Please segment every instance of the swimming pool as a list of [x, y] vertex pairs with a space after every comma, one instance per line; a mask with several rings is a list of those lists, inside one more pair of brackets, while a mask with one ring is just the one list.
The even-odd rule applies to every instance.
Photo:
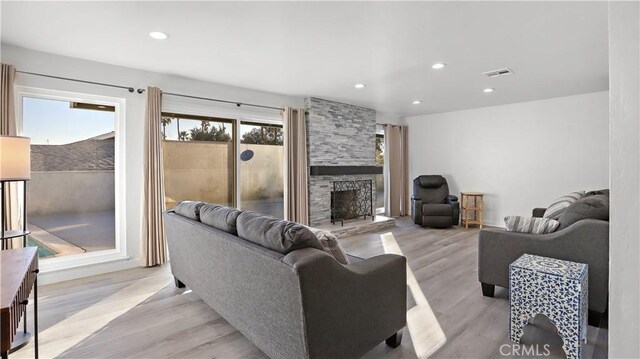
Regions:
[[27, 236], [27, 246], [37, 246], [38, 250], [39, 258], [53, 257], [56, 253], [47, 247], [43, 244], [34, 239], [30, 236]]

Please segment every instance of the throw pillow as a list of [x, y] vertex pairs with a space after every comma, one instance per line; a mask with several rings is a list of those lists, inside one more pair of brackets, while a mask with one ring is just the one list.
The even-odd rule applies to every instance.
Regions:
[[325, 230], [309, 227], [311, 231], [317, 238], [322, 246], [324, 251], [331, 255], [340, 263], [345, 265], [349, 265], [349, 260], [346, 253], [340, 244], [336, 236], [330, 232]]
[[239, 237], [282, 254], [286, 254], [290, 252], [298, 249], [311, 247], [322, 250], [322, 246], [316, 237], [306, 226], [299, 224], [252, 212], [243, 212], [237, 217], [236, 224]]
[[557, 220], [562, 214], [570, 205], [578, 200], [584, 196], [586, 192], [583, 191], [579, 192], [573, 192], [559, 198], [554, 201], [546, 210], [542, 218], [548, 218]]
[[236, 222], [238, 215], [243, 212], [236, 209], [213, 204], [204, 204], [200, 209], [200, 216], [201, 222], [215, 228], [237, 236]]
[[185, 217], [198, 221], [200, 220], [200, 209], [205, 202], [186, 201], [182, 201], [173, 208], [174, 212]]
[[553, 219], [533, 217], [513, 216], [508, 216], [504, 218], [507, 231], [524, 233], [541, 234], [551, 233], [555, 231], [561, 223]]
[[595, 194], [581, 199], [569, 206], [559, 219], [560, 225], [558, 229], [563, 229], [581, 220], [588, 219], [604, 220], [609, 221], [609, 194]]

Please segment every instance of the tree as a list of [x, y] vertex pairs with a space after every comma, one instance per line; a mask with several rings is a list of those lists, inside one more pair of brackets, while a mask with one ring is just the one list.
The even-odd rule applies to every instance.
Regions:
[[281, 128], [268, 126], [262, 126], [260, 127], [256, 127], [247, 132], [242, 135], [242, 143], [249, 144], [276, 145], [283, 145], [283, 132]]
[[171, 123], [173, 119], [169, 117], [162, 117], [161, 119], [161, 123], [163, 128], [162, 131], [163, 139], [167, 140], [166, 139], [166, 126], [170, 124], [172, 124]]
[[187, 131], [180, 131], [178, 135], [178, 140], [181, 141], [188, 141], [189, 139], [189, 135]]
[[211, 126], [209, 121], [202, 121], [201, 128], [195, 127], [190, 130], [189, 129], [190, 135], [188, 140], [193, 141], [204, 141], [227, 142], [231, 142], [231, 137], [226, 131], [224, 125], [221, 124], [217, 126]]

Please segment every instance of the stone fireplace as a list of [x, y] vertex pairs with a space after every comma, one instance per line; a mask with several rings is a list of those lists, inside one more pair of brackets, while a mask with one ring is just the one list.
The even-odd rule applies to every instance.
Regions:
[[308, 163], [310, 167], [309, 188], [309, 201], [310, 225], [315, 226], [331, 223], [332, 218], [331, 211], [332, 192], [335, 181], [349, 181], [370, 180], [372, 184], [371, 195], [375, 199], [375, 175], [380, 171], [375, 162], [375, 146], [376, 114], [375, 110], [352, 105], [316, 98], [306, 98], [305, 103], [307, 114], [307, 129]]

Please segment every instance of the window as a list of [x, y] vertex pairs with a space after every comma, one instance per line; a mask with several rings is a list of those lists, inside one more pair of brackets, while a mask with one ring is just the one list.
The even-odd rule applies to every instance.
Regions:
[[278, 124], [171, 113], [163, 113], [162, 122], [165, 187], [165, 199], [167, 208], [171, 208], [181, 201], [194, 200], [220, 204], [270, 215], [282, 219], [284, 214], [283, 143], [283, 128]]
[[118, 127], [122, 120], [120, 115], [124, 108], [124, 100], [98, 96], [39, 89], [18, 88], [18, 114], [20, 134], [31, 138], [31, 179], [28, 184], [27, 215], [28, 228], [32, 232], [27, 238], [29, 245], [36, 245], [45, 270], [100, 262], [126, 257], [125, 235], [121, 235], [123, 215], [118, 206], [122, 202], [120, 189], [124, 179], [119, 158], [121, 152]]
[[[375, 144], [375, 157], [376, 165], [384, 168], [384, 149], [385, 151], [384, 131], [380, 125], [377, 125], [376, 131]], [[384, 213], [385, 209], [384, 196], [385, 196], [384, 187], [384, 173], [382, 174], [376, 174], [376, 201], [377, 213]]]

